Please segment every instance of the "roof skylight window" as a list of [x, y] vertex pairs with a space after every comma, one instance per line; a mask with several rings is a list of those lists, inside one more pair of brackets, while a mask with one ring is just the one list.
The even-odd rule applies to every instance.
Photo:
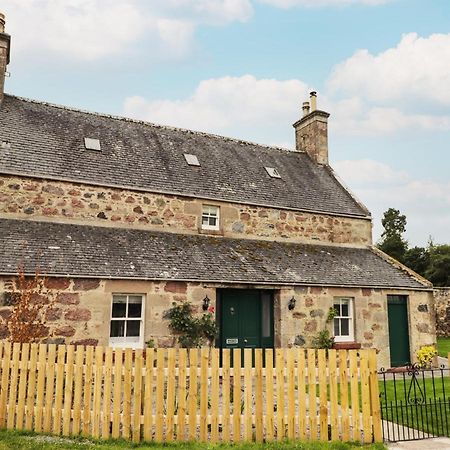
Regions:
[[101, 151], [100, 143], [99, 139], [85, 137], [84, 140], [85, 147], [88, 151], [89, 150]]
[[185, 152], [184, 157], [188, 165], [193, 166], [200, 166], [199, 160], [198, 159], [196, 155], [190, 154], [186, 154]]
[[265, 167], [265, 169], [269, 175], [269, 176], [273, 178], [277, 178], [281, 179], [281, 176], [277, 170], [277, 169], [270, 167]]

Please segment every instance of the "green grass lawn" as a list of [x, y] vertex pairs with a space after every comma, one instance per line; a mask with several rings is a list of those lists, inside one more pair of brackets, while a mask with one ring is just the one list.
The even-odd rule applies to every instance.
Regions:
[[[399, 374], [394, 387], [394, 381], [390, 380], [386, 381], [385, 385], [380, 382], [380, 387], [382, 410], [383, 418], [393, 422], [406, 425], [411, 428], [422, 430], [427, 433], [450, 436], [450, 405], [449, 401], [450, 391], [450, 377], [445, 377], [441, 378], [438, 371], [435, 375], [434, 384], [432, 378], [418, 379], [418, 383], [411, 383], [411, 377], [405, 376], [405, 383]], [[413, 401], [418, 398], [418, 402]]]
[[368, 450], [385, 450], [385, 446], [381, 444], [365, 445], [335, 442], [333, 443], [321, 443], [289, 442], [266, 444], [257, 444], [249, 443], [236, 445], [216, 444], [201, 444], [197, 442], [173, 444], [133, 444], [129, 442], [121, 441], [99, 441], [83, 438], [77, 438], [71, 439], [51, 436], [31, 434], [20, 432], [14, 432], [2, 430], [0, 433], [0, 450], [51, 450], [70, 449], [87, 450], [91, 449], [98, 450], [110, 450], [129, 449], [133, 448], [145, 450], [171, 450], [226, 450], [230, 449], [235, 450], [349, 450], [353, 449]]
[[442, 337], [437, 339], [437, 347], [439, 356], [447, 358], [449, 353], [450, 353], [450, 337]]

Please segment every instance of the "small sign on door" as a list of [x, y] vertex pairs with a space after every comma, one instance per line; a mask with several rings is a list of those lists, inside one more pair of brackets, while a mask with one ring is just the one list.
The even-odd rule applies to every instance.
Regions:
[[226, 341], [227, 346], [229, 344], [238, 344], [238, 338], [227, 338]]

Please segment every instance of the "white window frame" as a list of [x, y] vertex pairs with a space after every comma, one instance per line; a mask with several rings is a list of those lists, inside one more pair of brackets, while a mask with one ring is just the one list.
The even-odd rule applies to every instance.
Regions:
[[[111, 306], [109, 335], [109, 346], [115, 348], [144, 348], [144, 328], [145, 306], [145, 300], [146, 298], [144, 294], [113, 293], [111, 300]], [[140, 324], [139, 337], [111, 337], [111, 323], [114, 321], [135, 321], [140, 319]], [[126, 297], [126, 316], [121, 318], [115, 318], [112, 316], [113, 310], [114, 297], [120, 297]], [[141, 318], [134, 317], [130, 318], [128, 316], [128, 310], [129, 298], [134, 296], [135, 297], [141, 297]]]
[[[215, 205], [209, 205], [205, 204], [202, 208], [201, 225], [201, 229], [206, 230], [216, 230], [214, 231], [220, 230], [220, 207]], [[210, 218], [214, 218], [216, 219], [216, 223], [215, 225], [211, 225], [209, 224], [209, 220]], [[202, 223], [205, 217], [208, 221], [208, 223], [206, 224]], [[215, 213], [213, 212], [211, 211], [215, 211]]]
[[[335, 297], [333, 300], [333, 308], [338, 302], [340, 305], [344, 304], [348, 304], [349, 308], [349, 316], [344, 316], [336, 315], [333, 320], [333, 334], [336, 342], [354, 342], [354, 335], [355, 337], [354, 328], [354, 299], [350, 297]], [[341, 334], [336, 335], [335, 330], [335, 322], [343, 319], [349, 319], [349, 335], [339, 335]], [[340, 328], [340, 321], [339, 323], [339, 330]]]

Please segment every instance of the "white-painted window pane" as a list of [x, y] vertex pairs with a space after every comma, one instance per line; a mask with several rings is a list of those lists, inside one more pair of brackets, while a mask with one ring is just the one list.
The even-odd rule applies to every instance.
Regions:
[[133, 318], [140, 318], [141, 316], [142, 304], [140, 303], [129, 303], [128, 308], [128, 317]]
[[349, 336], [349, 323], [350, 323], [349, 319], [340, 319], [341, 325], [341, 335], [344, 336]]
[[349, 317], [349, 307], [348, 303], [345, 303], [341, 305], [341, 316], [348, 317]]
[[110, 337], [124, 337], [125, 333], [125, 320], [114, 320], [112, 321], [111, 322], [111, 328]]
[[334, 322], [334, 334], [335, 336], [339, 336], [340, 334], [339, 319], [336, 319], [335, 317]]
[[121, 301], [117, 302], [115, 299], [113, 304], [112, 311], [112, 317], [115, 318], [122, 318], [126, 317], [126, 303]]
[[126, 336], [129, 337], [139, 337], [140, 333], [140, 321], [138, 320], [127, 321], [127, 331]]

